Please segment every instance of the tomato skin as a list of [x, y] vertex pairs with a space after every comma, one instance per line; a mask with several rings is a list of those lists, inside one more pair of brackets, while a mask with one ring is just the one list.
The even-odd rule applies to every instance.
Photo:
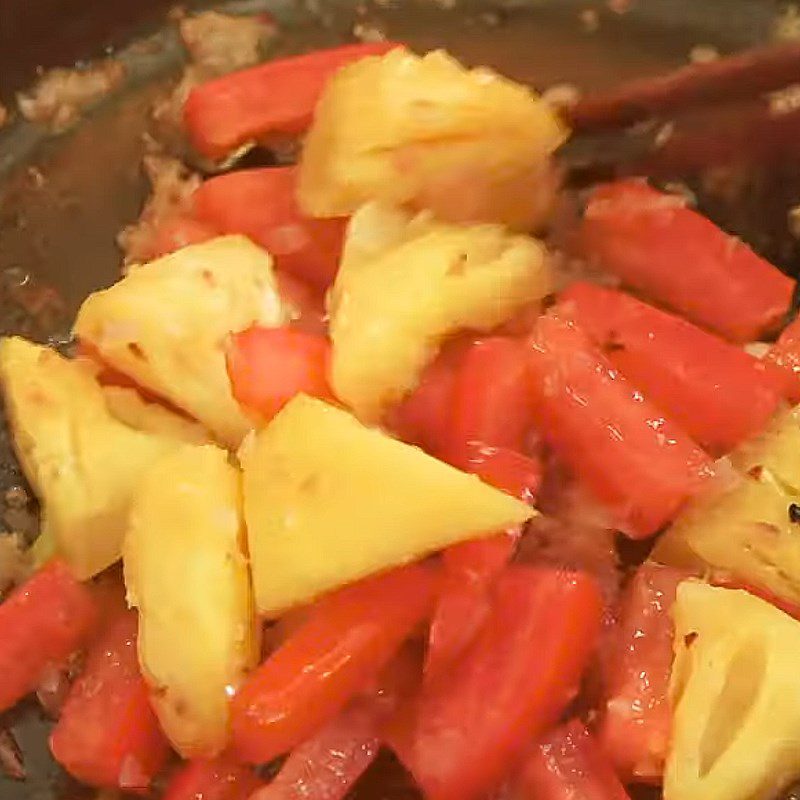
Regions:
[[186, 762], [173, 774], [164, 791], [162, 800], [245, 800], [265, 784], [248, 767], [237, 763], [228, 757], [222, 756], [214, 759], [199, 759]]
[[528, 386], [527, 358], [525, 345], [521, 340], [496, 336], [476, 341], [464, 354], [456, 374], [453, 389], [452, 411], [449, 422], [451, 445], [456, 450], [468, 442], [481, 442], [488, 445], [519, 451], [523, 449], [525, 436], [532, 423], [530, 395]]
[[624, 293], [578, 282], [569, 287], [560, 297], [559, 312], [572, 319], [593, 338], [614, 365], [706, 449], [718, 455], [728, 452], [744, 439], [762, 431], [780, 401], [780, 388], [775, 378], [762, 363], [745, 352], [684, 320], [648, 305]]
[[150, 705], [148, 689], [140, 673], [136, 645], [138, 619], [135, 611], [124, 610], [115, 617], [89, 650], [83, 671], [71, 688], [57, 724], [51, 733], [50, 746], [55, 758], [73, 777], [94, 787], [135, 790], [147, 789], [152, 779], [162, 768], [169, 752], [169, 747]]
[[778, 339], [769, 350], [764, 359], [765, 363], [772, 368], [782, 381], [785, 395], [793, 404], [800, 402], [800, 316], [791, 322], [783, 331]]
[[599, 632], [602, 604], [597, 586], [589, 576], [513, 565], [497, 581], [488, 618], [472, 646], [442, 680], [425, 683], [415, 702], [404, 708], [389, 728], [388, 742], [430, 800], [474, 800], [495, 789], [531, 740], [553, 724], [575, 694]]
[[551, 731], [534, 746], [527, 758], [510, 794], [509, 800], [614, 800], [630, 800], [628, 794], [598, 745], [582, 723], [578, 720], [571, 721]]
[[321, 599], [298, 629], [250, 675], [232, 701], [233, 750], [240, 759], [249, 763], [264, 763], [290, 750], [335, 716], [366, 682], [384, 666], [419, 622], [429, 614], [437, 578], [434, 571], [420, 565], [413, 565], [362, 580]]
[[687, 207], [679, 198], [659, 192], [639, 180], [623, 180], [598, 187], [591, 196], [581, 224], [581, 246], [585, 254], [600, 261], [605, 268], [648, 297], [680, 313], [693, 322], [735, 342], [755, 341], [776, 330], [789, 308], [794, 282], [737, 239], [728, 235], [703, 216]]
[[243, 234], [265, 248], [274, 258], [276, 266], [321, 289], [327, 288], [332, 282], [338, 268], [347, 220], [343, 218], [329, 219], [314, 219], [302, 214], [296, 200], [297, 167], [289, 166], [234, 171], [210, 178], [200, 185], [193, 196], [195, 214], [201, 222], [225, 234]]
[[85, 644], [96, 628], [98, 612], [91, 589], [77, 581], [62, 560], [51, 560], [25, 582], [16, 588], [0, 605], [0, 710], [6, 710], [27, 694], [35, 690], [47, 667], [62, 663]]
[[608, 663], [603, 666], [604, 694], [597, 733], [599, 741], [620, 775], [628, 780], [644, 782], [660, 782], [671, 728], [671, 713], [667, 696], [673, 653], [673, 626], [670, 613], [678, 584], [690, 575], [684, 571], [648, 562], [639, 568], [624, 591], [616, 624], [609, 641]]
[[539, 319], [531, 341], [529, 356], [537, 428], [562, 461], [568, 465], [596, 498], [617, 515], [619, 528], [631, 538], [645, 538], [659, 529], [713, 472], [712, 460], [677, 426], [672, 423], [616, 370], [604, 355], [573, 322], [550, 312]]
[[233, 395], [242, 406], [265, 421], [272, 419], [289, 400], [300, 393], [331, 400], [332, 395], [327, 379], [330, 354], [330, 344], [326, 337], [291, 328], [268, 328], [254, 327], [232, 336], [226, 360]]
[[347, 45], [271, 61], [206, 82], [192, 89], [184, 106], [184, 123], [191, 143], [198, 152], [213, 160], [221, 159], [239, 147], [253, 141], [264, 141], [271, 137], [292, 137], [303, 133], [311, 123], [315, 106], [329, 78], [340, 68], [351, 62], [370, 55], [381, 55], [398, 46], [390, 41]]
[[253, 800], [342, 800], [377, 756], [382, 743], [382, 730], [386, 720], [408, 693], [412, 685], [418, 683], [419, 663], [410, 653], [401, 651], [377, 681], [377, 689], [360, 694], [339, 714], [291, 752], [275, 778], [255, 795]]

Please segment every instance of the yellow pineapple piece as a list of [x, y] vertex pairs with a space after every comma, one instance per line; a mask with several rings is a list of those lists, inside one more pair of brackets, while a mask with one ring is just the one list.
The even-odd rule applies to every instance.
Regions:
[[93, 293], [84, 301], [73, 328], [77, 336], [94, 347], [107, 364], [132, 378], [137, 384], [166, 399], [196, 419], [224, 445], [235, 448], [252, 425], [232, 396], [225, 363], [225, 347], [229, 335], [255, 325], [280, 326], [287, 316], [276, 287], [270, 256], [243, 236], [226, 236], [188, 247], [130, 271], [122, 280], [105, 290]]
[[550, 289], [550, 276], [542, 244], [529, 237], [509, 234], [496, 225], [459, 226], [433, 221], [427, 214], [412, 218], [395, 208], [371, 204], [358, 211], [351, 221], [343, 258], [330, 298], [330, 333], [333, 346], [331, 377], [335, 394], [367, 422], [380, 419], [385, 409], [414, 389], [425, 366], [434, 358], [442, 340], [462, 328], [488, 331], [509, 319], [522, 308], [541, 299]]
[[138, 644], [143, 674], [152, 690], [152, 702], [163, 729], [178, 752], [186, 758], [215, 756], [227, 746], [229, 735], [229, 699], [249, 667], [258, 659], [258, 645], [242, 525], [240, 474], [229, 462], [227, 452], [215, 446], [183, 446], [148, 469], [134, 499], [124, 546], [124, 569], [129, 602], [139, 609], [140, 622]]
[[351, 213], [368, 200], [380, 200], [433, 211], [439, 218], [456, 222], [499, 222], [519, 230], [530, 230], [541, 224], [549, 212], [558, 186], [549, 157], [566, 138], [568, 132], [551, 108], [529, 89], [484, 68], [468, 70], [441, 49], [420, 57], [400, 47], [383, 56], [364, 58], [340, 70], [329, 83], [318, 104], [313, 124], [305, 142], [300, 164], [299, 193], [300, 207], [313, 216], [338, 216]]
[[671, 697], [674, 709], [671, 745], [665, 769], [664, 800], [772, 800], [800, 774], [800, 696], [797, 691], [797, 665], [800, 660], [800, 623], [764, 601], [744, 591], [719, 588], [695, 581], [685, 581], [679, 586], [673, 612], [675, 623], [675, 655], [671, 683]]
[[160, 456], [176, 448], [180, 443], [170, 436], [133, 430], [112, 416], [90, 365], [66, 359], [52, 349], [14, 337], [0, 340], [0, 371], [14, 446], [21, 465], [42, 506], [41, 533], [34, 547], [34, 557], [38, 563], [57, 553], [67, 561], [78, 578], [88, 578], [115, 562], [120, 556], [130, 502], [143, 470]]
[[536, 513], [528, 505], [375, 429], [366, 428], [347, 412], [301, 394], [294, 399], [264, 428], [245, 441], [240, 454], [244, 475], [244, 505], [257, 609], [270, 617], [350, 582], [420, 558], [443, 547], [521, 523]]

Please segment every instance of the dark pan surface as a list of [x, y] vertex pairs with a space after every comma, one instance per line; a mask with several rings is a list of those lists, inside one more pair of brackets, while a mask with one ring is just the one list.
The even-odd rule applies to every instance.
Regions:
[[[0, 330], [64, 344], [75, 308], [87, 293], [116, 279], [120, 267], [115, 234], [137, 216], [146, 189], [139, 167], [150, 104], [179, 68], [181, 53], [173, 29], [159, 27], [170, 3], [165, 0], [132, 3], [101, 0], [0, 0], [0, 99], [6, 101], [34, 77], [36, 66], [68, 65], [115, 48], [130, 66], [131, 84], [101, 106], [72, 131], [54, 138], [22, 122], [0, 130]], [[568, 81], [588, 90], [683, 64], [694, 45], [710, 45], [726, 53], [770, 38], [782, 6], [767, 0], [632, 0], [626, 4], [608, 0], [509, 0], [499, 3], [420, 0], [383, 0], [378, 6], [341, 0], [266, 0], [260, 3], [237, 3], [235, 7], [266, 8], [283, 24], [275, 52], [294, 52], [349, 40], [357, 23], [372, 26], [419, 49], [443, 46], [467, 62], [488, 64], [513, 77], [539, 87]], [[800, 201], [800, 166], [790, 163], [782, 172], [752, 176], [745, 203], [701, 194], [701, 204], [725, 226], [740, 234], [788, 270], [795, 271], [797, 256], [794, 240], [786, 236], [785, 207]], [[80, 796], [82, 790], [63, 778], [47, 754], [44, 724], [31, 703], [8, 717], [24, 753], [29, 779], [23, 783], [0, 777], [0, 799], [14, 800]], [[395, 764], [383, 759], [356, 794], [360, 800], [396, 800], [413, 797]], [[21, 482], [4, 435], [0, 441], [0, 495]], [[18, 527], [4, 507], [2, 528]], [[147, 46], [124, 47], [141, 36], [151, 37]]]

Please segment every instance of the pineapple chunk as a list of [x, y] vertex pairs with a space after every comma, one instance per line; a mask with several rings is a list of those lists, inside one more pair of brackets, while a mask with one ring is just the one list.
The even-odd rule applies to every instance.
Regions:
[[782, 483], [789, 492], [800, 493], [800, 406], [775, 416], [771, 423], [763, 433], [751, 440], [740, 445], [730, 457], [732, 465], [743, 474], [753, 470], [757, 473], [761, 469], [767, 469], [778, 482]]
[[278, 295], [269, 255], [243, 236], [226, 236], [188, 247], [133, 270], [117, 284], [89, 296], [80, 309], [74, 328], [77, 337], [93, 346], [106, 363], [135, 380], [141, 386], [165, 398], [200, 422], [226, 446], [236, 447], [251, 425], [232, 395], [226, 370], [224, 349], [228, 335], [256, 324], [276, 327], [285, 321], [285, 310]]
[[244, 503], [257, 609], [270, 617], [344, 584], [414, 560], [446, 546], [524, 522], [535, 513], [529, 506], [383, 433], [363, 426], [347, 412], [301, 394], [290, 402], [269, 425], [245, 441], [240, 456], [244, 472]]
[[657, 561], [674, 566], [716, 570], [731, 574], [751, 585], [765, 589], [780, 597], [795, 603], [800, 603], [800, 526], [794, 521], [790, 506], [800, 502], [800, 496], [786, 494], [765, 470], [761, 475], [739, 477], [727, 488], [701, 496], [690, 503], [656, 545], [652, 555]]
[[171, 411], [162, 405], [145, 400], [135, 389], [118, 386], [104, 386], [103, 392], [108, 410], [119, 421], [136, 430], [167, 436], [191, 444], [201, 444], [210, 443], [209, 433], [196, 422]]
[[197, 447], [186, 445], [161, 459], [147, 471], [133, 502], [129, 527], [124, 546], [124, 569], [129, 602], [139, 608], [140, 622], [138, 645], [143, 674], [151, 688], [152, 702], [163, 729], [178, 752], [185, 757], [211, 757], [225, 748], [229, 737], [229, 696], [257, 657], [258, 647], [247, 564], [243, 551], [244, 533], [241, 518], [240, 475], [229, 463], [226, 451], [212, 445]]
[[664, 800], [771, 800], [800, 774], [800, 698], [797, 691], [797, 665], [800, 654], [800, 623], [757, 597], [743, 591], [717, 588], [693, 580], [681, 583], [673, 610], [675, 622], [675, 659], [672, 672], [671, 691], [674, 710], [672, 740], [666, 768]]
[[740, 446], [729, 458], [738, 474], [691, 501], [656, 545], [654, 558], [669, 565], [724, 571], [749, 584], [766, 590], [793, 603], [800, 603], [800, 524], [797, 520], [800, 507], [800, 409], [794, 409], [777, 415], [765, 432]]
[[548, 105], [527, 88], [483, 68], [468, 70], [442, 50], [420, 57], [399, 47], [382, 57], [365, 58], [340, 70], [330, 81], [316, 109], [314, 122], [306, 139], [300, 163], [299, 200], [302, 208], [314, 217], [349, 215], [368, 200], [381, 200], [433, 211], [439, 218], [454, 222], [500, 222], [518, 230], [530, 230], [540, 225], [550, 212], [558, 183], [549, 157], [567, 137], [567, 130]]
[[370, 203], [352, 218], [340, 270], [330, 297], [332, 354], [331, 377], [335, 394], [366, 421], [378, 421], [386, 408], [413, 390], [423, 369], [434, 357], [443, 338], [463, 328], [489, 330], [501, 324], [525, 306], [542, 298], [551, 287], [543, 245], [527, 236], [511, 235], [495, 225], [457, 226], [434, 221], [424, 214], [414, 219], [397, 210]]
[[67, 360], [53, 350], [15, 337], [0, 341], [0, 369], [13, 442], [21, 465], [42, 506], [41, 534], [34, 548], [34, 556], [38, 562], [57, 552], [67, 561], [78, 578], [87, 579], [119, 559], [131, 497], [143, 470], [156, 459], [179, 445], [173, 438], [133, 430], [112, 417], [106, 406], [103, 393], [88, 364]]

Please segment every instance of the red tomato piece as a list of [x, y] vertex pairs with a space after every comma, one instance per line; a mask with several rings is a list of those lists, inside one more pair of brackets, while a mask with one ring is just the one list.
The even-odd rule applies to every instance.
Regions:
[[175, 215], [164, 220], [155, 230], [150, 244], [151, 252], [148, 258], [155, 259], [167, 255], [189, 245], [198, 244], [218, 236], [220, 232], [217, 228], [207, 222], [196, 219], [188, 215]]
[[533, 503], [542, 480], [542, 466], [539, 460], [502, 447], [488, 446], [481, 442], [469, 442], [464, 446], [459, 454], [450, 461], [454, 466], [479, 476], [483, 481], [528, 503]]
[[624, 591], [617, 620], [609, 642], [608, 663], [603, 666], [604, 698], [601, 705], [598, 732], [599, 741], [620, 775], [627, 780], [660, 783], [670, 734], [671, 716], [667, 694], [673, 655], [673, 626], [670, 612], [678, 584], [689, 576], [688, 572], [652, 563], [645, 563], [637, 571]]
[[302, 215], [296, 200], [297, 167], [289, 166], [235, 171], [207, 179], [193, 194], [194, 209], [199, 220], [225, 234], [244, 234], [269, 251], [278, 267], [322, 289], [327, 288], [332, 283], [338, 267], [346, 225], [346, 218], [316, 219]]
[[510, 794], [513, 800], [616, 800], [630, 800], [628, 794], [600, 748], [580, 721], [574, 719], [550, 732], [533, 748], [527, 758]]
[[[514, 529], [488, 537], [456, 544], [443, 551], [444, 577], [430, 627], [426, 666], [426, 678], [433, 679], [444, 672], [461, 654], [473, 639], [488, 614], [490, 606], [490, 594], [493, 582], [513, 556], [519, 537], [519, 531]], [[484, 481], [527, 502], [533, 502], [541, 477], [541, 466], [537, 461], [505, 448], [487, 447], [478, 442], [469, 442], [462, 450], [462, 462], [456, 465], [480, 476]]]
[[73, 577], [65, 563], [54, 559], [46, 564], [24, 583], [15, 589], [0, 606], [0, 710], [6, 710], [27, 694], [34, 691], [47, 670], [66, 661], [69, 656], [81, 648], [95, 630], [98, 619], [98, 612], [91, 590]]
[[525, 436], [532, 423], [532, 419], [527, 364], [527, 348], [521, 340], [497, 336], [477, 341], [464, 353], [454, 382], [452, 408], [448, 422], [452, 447], [458, 449], [468, 442], [480, 442], [484, 444], [519, 451], [523, 449]]
[[419, 446], [437, 457], [442, 457], [450, 447], [450, 425], [457, 372], [469, 343], [459, 338], [447, 344], [442, 348], [434, 361], [423, 371], [417, 388], [390, 412], [387, 424], [405, 441]]
[[612, 363], [700, 444], [715, 454], [727, 453], [742, 440], [762, 430], [774, 412], [780, 400], [779, 383], [762, 363], [742, 350], [682, 319], [648, 305], [629, 295], [586, 283], [576, 283], [561, 295], [560, 313], [574, 320], [594, 339]]
[[327, 336], [328, 328], [324, 294], [311, 285], [282, 270], [275, 270], [279, 293], [284, 302], [292, 307], [292, 318], [289, 323], [290, 326], [317, 335]]
[[233, 335], [227, 354], [227, 368], [234, 397], [242, 406], [258, 415], [262, 420], [269, 420], [291, 399], [300, 392], [329, 400], [332, 396], [327, 380], [330, 345], [325, 337], [290, 328], [266, 328], [255, 327]]
[[798, 317], [785, 328], [778, 339], [768, 351], [764, 360], [767, 365], [774, 368], [775, 372], [780, 376], [783, 382], [785, 396], [793, 403], [800, 403], [800, 317]]
[[671, 518], [680, 506], [714, 472], [711, 460], [684, 431], [668, 419], [619, 373], [602, 353], [574, 323], [552, 313], [540, 318], [531, 341], [530, 363], [536, 420], [543, 437], [600, 501], [615, 513], [621, 530], [633, 538], [643, 538], [654, 533]]
[[265, 784], [256, 776], [250, 767], [239, 764], [229, 757], [222, 756], [214, 759], [198, 759], [184, 763], [173, 775], [167, 785], [162, 796], [162, 800], [246, 800]]
[[169, 747], [149, 702], [147, 687], [140, 673], [136, 645], [138, 618], [136, 612], [124, 609], [110, 624], [89, 650], [83, 671], [71, 688], [58, 722], [51, 733], [50, 745], [54, 758], [74, 777], [94, 787], [145, 790], [166, 761]]
[[625, 180], [601, 186], [594, 191], [584, 214], [581, 230], [582, 247], [587, 255], [596, 259], [625, 283], [654, 300], [679, 312], [692, 321], [736, 342], [757, 340], [776, 329], [788, 310], [793, 290], [793, 281], [735, 237], [730, 236], [700, 214], [686, 207], [681, 198], [656, 191], [639, 180]]
[[258, 668], [250, 675], [232, 702], [232, 728], [235, 753], [245, 762], [262, 763], [290, 750], [335, 716], [358, 691], [385, 665], [418, 623], [429, 614], [436, 581], [435, 572], [423, 566], [411, 565], [376, 577], [363, 580], [321, 599], [298, 629]]
[[390, 41], [348, 45], [268, 62], [212, 80], [192, 89], [184, 106], [184, 120], [190, 141], [198, 152], [211, 159], [221, 159], [241, 146], [253, 142], [264, 142], [271, 138], [299, 136], [309, 127], [317, 101], [330, 77], [339, 69], [349, 63], [370, 55], [381, 55], [398, 46]]
[[497, 787], [533, 738], [553, 725], [575, 694], [599, 632], [602, 603], [596, 583], [586, 575], [524, 567], [509, 567], [497, 582], [489, 618], [469, 650], [444, 680], [425, 683], [415, 702], [406, 706], [390, 727], [388, 741], [430, 800], [474, 800]]

